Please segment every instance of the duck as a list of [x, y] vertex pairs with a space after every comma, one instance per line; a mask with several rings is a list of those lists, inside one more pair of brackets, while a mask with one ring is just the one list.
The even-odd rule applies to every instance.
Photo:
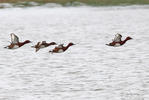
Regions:
[[46, 43], [46, 41], [41, 41], [43, 42], [38, 42], [35, 46], [31, 46], [31, 47], [37, 49], [35, 50], [36, 52], [39, 51], [41, 48], [45, 48], [52, 45], [56, 45], [56, 43], [54, 42]]
[[63, 46], [63, 44], [61, 44], [55, 47], [53, 50], [52, 50], [48, 52], [55, 53], [61, 53], [66, 51], [70, 46], [75, 45], [74, 43], [70, 42], [67, 46]]
[[115, 37], [111, 43], [105, 45], [116, 47], [124, 45], [127, 41], [132, 39], [130, 36], [126, 37], [123, 41], [121, 40], [122, 36], [121, 34], [116, 34]]
[[10, 45], [9, 45], [3, 48], [12, 49], [16, 49], [20, 47], [21, 47], [26, 44], [31, 43], [31, 41], [30, 40], [26, 40], [23, 42], [19, 42], [19, 37], [13, 33], [11, 33], [10, 36], [11, 36], [11, 40]]

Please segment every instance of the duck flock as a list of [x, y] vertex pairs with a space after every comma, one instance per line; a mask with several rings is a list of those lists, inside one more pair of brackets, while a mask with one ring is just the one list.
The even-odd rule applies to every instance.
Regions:
[[[64, 46], [63, 44], [59, 44], [58, 46], [57, 43], [53, 42], [48, 43], [45, 41], [41, 41], [43, 42], [39, 42], [35, 45], [30, 47], [35, 48], [35, 50], [36, 52], [40, 50], [41, 48], [45, 48], [49, 46], [56, 45], [57, 45], [54, 49], [53, 49], [48, 52], [53, 53], [60, 53], [66, 51], [70, 46], [75, 45], [75, 44], [71, 42], [66, 46]], [[26, 44], [31, 43], [31, 42], [30, 40], [26, 40], [23, 42], [19, 42], [19, 40], [18, 36], [13, 33], [10, 34], [11, 38], [11, 41], [10, 45], [9, 45], [3, 48], [12, 49], [16, 49], [20, 47], [21, 47]], [[105, 45], [116, 47], [121, 46], [127, 42], [125, 41], [131, 40], [129, 39], [133, 39], [132, 38], [128, 36], [128, 37], [125, 38], [127, 39], [121, 40], [122, 36], [121, 34], [117, 33], [111, 43]]]

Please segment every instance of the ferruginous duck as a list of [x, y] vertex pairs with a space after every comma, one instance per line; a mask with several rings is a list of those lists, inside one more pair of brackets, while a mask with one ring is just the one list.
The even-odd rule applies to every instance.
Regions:
[[17, 36], [13, 33], [9, 34], [11, 35], [11, 41], [10, 45], [9, 45], [3, 48], [14, 49], [16, 49], [28, 43], [32, 43], [31, 42], [30, 40], [26, 40], [23, 42], [19, 42], [19, 40], [18, 36]]
[[122, 35], [119, 34], [115, 35], [115, 37], [111, 43], [105, 45], [117, 47], [122, 45], [126, 43], [126, 41], [131, 40], [129, 39], [133, 39], [132, 38], [128, 36], [127, 38], [126, 36], [126, 39], [122, 41], [122, 39], [121, 41]]
[[70, 43], [66, 46], [63, 46], [63, 44], [61, 44], [53, 49], [54, 50], [52, 50], [48, 52], [55, 53], [61, 53], [66, 51], [70, 46], [75, 45], [74, 43]]
[[47, 47], [52, 45], [56, 45], [56, 43], [55, 42], [47, 43], [45, 42], [47, 41], [41, 41], [43, 42], [38, 42], [35, 46], [31, 46], [36, 49], [36, 52], [40, 50], [39, 49]]

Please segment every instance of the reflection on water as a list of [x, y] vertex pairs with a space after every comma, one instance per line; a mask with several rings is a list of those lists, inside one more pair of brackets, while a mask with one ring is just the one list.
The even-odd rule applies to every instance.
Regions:
[[[36, 7], [32, 8], [22, 8], [0, 9], [0, 35], [1, 33], [0, 42], [0, 80], [0, 100], [50, 100], [100, 100], [149, 100], [149, 67], [148, 69], [149, 61], [148, 47], [149, 41], [148, 29], [149, 23], [149, 9], [146, 7], [137, 7], [137, 9], [131, 9], [134, 7], [98, 7], [100, 8], [92, 7], [87, 7], [49, 8]], [[36, 54], [31, 46], [42, 40], [45, 40], [49, 42], [53, 41], [66, 44], [70, 42], [76, 43], [77, 45], [70, 47], [66, 52], [58, 54], [50, 54], [47, 52], [55, 46], [52, 46], [41, 50]], [[9, 43], [11, 31], [15, 33], [19, 36], [21, 41], [28, 39], [34, 42], [15, 50], [9, 50], [2, 48]], [[133, 37], [133, 40], [128, 41], [125, 45], [115, 48], [106, 46], [105, 44], [110, 42], [115, 33], [120, 33], [123, 35], [123, 39], [127, 36]]]

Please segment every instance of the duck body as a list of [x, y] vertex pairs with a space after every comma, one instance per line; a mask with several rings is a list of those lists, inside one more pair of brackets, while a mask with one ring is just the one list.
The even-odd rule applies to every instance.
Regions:
[[26, 42], [21, 42], [13, 44], [12, 42], [9, 46], [7, 46], [4, 48], [12, 49], [16, 49], [28, 43], [30, 43], [30, 41], [24, 41]]
[[66, 46], [62, 46], [64, 45], [62, 44], [54, 48], [54, 49], [50, 51], [48, 52], [55, 53], [61, 53], [66, 51], [70, 46], [74, 45], [76, 44], [70, 43]]
[[41, 48], [45, 48], [52, 45], [56, 45], [56, 43], [55, 42], [47, 43], [45, 42], [47, 41], [41, 41], [43, 42], [38, 42], [35, 46], [31, 46], [36, 49], [36, 52], [40, 50]]
[[30, 40], [27, 40], [23, 42], [19, 42], [19, 38], [13, 33], [11, 33], [11, 44], [3, 48], [12, 49], [16, 49], [23, 46], [24, 45], [31, 42]]

